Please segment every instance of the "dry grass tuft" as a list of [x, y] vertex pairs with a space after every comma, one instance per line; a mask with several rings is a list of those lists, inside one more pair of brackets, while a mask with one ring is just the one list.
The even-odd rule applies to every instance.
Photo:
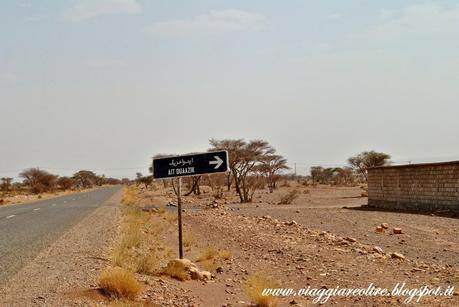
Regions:
[[190, 279], [190, 275], [188, 271], [183, 267], [177, 266], [167, 266], [167, 267], [163, 269], [162, 274], [169, 276], [178, 280], [183, 281]]
[[165, 212], [163, 215], [164, 219], [168, 221], [170, 223], [172, 223], [177, 222], [178, 218], [177, 214], [175, 213], [169, 212]]
[[201, 254], [198, 258], [197, 261], [198, 262], [206, 261], [207, 260], [211, 260], [215, 258], [218, 254], [218, 252], [215, 248], [208, 246]]
[[159, 215], [161, 215], [165, 213], [166, 211], [166, 209], [162, 207], [161, 208], [157, 208], [159, 209], [155, 212]]
[[270, 295], [265, 297], [262, 293], [265, 288], [278, 288], [279, 285], [273, 278], [265, 276], [260, 273], [250, 276], [245, 283], [245, 289], [246, 293], [250, 299], [256, 306], [263, 307], [272, 307], [277, 306], [278, 302], [278, 298]]
[[185, 232], [184, 231], [183, 238], [183, 243], [184, 247], [191, 247], [194, 242], [194, 239], [192, 235], [189, 231]]
[[221, 259], [228, 260], [230, 259], [232, 255], [231, 251], [227, 250], [220, 250], [218, 254], [218, 255]]
[[134, 299], [142, 291], [142, 287], [138, 281], [137, 281], [132, 273], [126, 270], [119, 267], [110, 268], [103, 271], [99, 279], [99, 285], [105, 293], [113, 297], [118, 298]]
[[207, 271], [211, 272], [215, 272], [216, 270], [219, 266], [215, 259], [211, 259], [209, 260], [204, 260], [200, 262], [199, 263], [199, 267]]
[[279, 204], [290, 204], [296, 199], [299, 197], [299, 192], [297, 189], [293, 189], [286, 194], [281, 197]]
[[135, 186], [129, 186], [126, 190], [122, 198], [122, 203], [125, 205], [129, 206], [137, 204], [139, 201], [140, 200], [138, 196], [139, 190], [139, 188]]
[[135, 261], [135, 270], [137, 273], [144, 274], [150, 274], [148, 275], [154, 274], [159, 272], [160, 268], [160, 262], [156, 255], [152, 254], [141, 254]]
[[122, 244], [117, 244], [113, 250], [111, 256], [110, 255], [110, 260], [113, 266], [124, 267], [126, 267], [129, 258], [128, 251]]
[[120, 244], [123, 248], [128, 249], [135, 247], [139, 247], [140, 244], [142, 240], [142, 234], [138, 226], [138, 225], [133, 224], [129, 224], [123, 229], [123, 233], [124, 235]]

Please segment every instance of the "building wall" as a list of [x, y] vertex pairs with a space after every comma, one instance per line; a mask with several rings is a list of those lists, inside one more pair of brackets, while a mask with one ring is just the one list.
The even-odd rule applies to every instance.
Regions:
[[376, 207], [388, 209], [409, 210], [428, 212], [441, 211], [459, 213], [459, 161], [451, 162], [400, 166], [382, 167], [369, 169], [368, 174], [368, 205], [372, 207]]

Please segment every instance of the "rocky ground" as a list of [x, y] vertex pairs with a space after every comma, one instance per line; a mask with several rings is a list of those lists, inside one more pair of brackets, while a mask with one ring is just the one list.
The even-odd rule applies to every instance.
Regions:
[[[134, 274], [145, 288], [135, 301], [120, 301], [105, 297], [96, 285], [101, 270], [110, 265], [109, 241], [99, 248], [83, 242], [84, 238], [63, 241], [46, 254], [41, 255], [31, 271], [36, 272], [30, 287], [26, 292], [36, 305], [45, 306], [69, 305], [90, 306], [250, 306], [252, 298], [246, 293], [247, 281], [254, 276], [272, 277], [279, 287], [296, 289], [309, 287], [325, 289], [340, 288], [366, 288], [372, 283], [378, 287], [393, 289], [395, 284], [405, 282], [407, 287], [412, 288], [426, 285], [446, 287], [459, 285], [459, 219], [426, 215], [371, 211], [358, 209], [367, 202], [359, 187], [306, 187], [292, 182], [271, 193], [260, 190], [251, 204], [239, 204], [234, 193], [225, 194], [223, 198], [215, 200], [209, 187], [202, 187], [203, 195], [185, 197], [183, 217], [184, 221], [185, 255], [201, 269], [210, 271], [214, 277], [210, 280], [194, 280], [180, 281], [161, 274]], [[166, 250], [169, 258], [160, 260], [162, 267], [178, 253], [177, 227], [176, 220], [172, 218], [176, 214], [175, 199], [172, 189], [156, 185], [155, 189], [135, 188], [134, 207], [149, 215], [148, 221], [141, 227], [152, 250]], [[332, 297], [323, 305], [350, 306], [389, 306], [402, 304], [406, 297], [389, 296], [385, 297]], [[459, 298], [457, 288], [453, 297], [424, 297], [416, 306], [459, 306]], [[278, 300], [278, 306], [313, 306], [313, 299], [289, 296]], [[28, 275], [27, 267], [23, 274], [16, 277], [17, 286], [7, 293], [9, 299], [15, 298], [21, 303], [21, 291]], [[278, 205], [279, 198], [293, 189], [301, 190], [300, 197], [289, 205]], [[100, 212], [100, 214], [113, 214], [113, 227], [100, 228], [100, 232], [109, 230], [106, 239], [115, 242], [117, 214], [113, 211]], [[84, 234], [84, 228], [97, 227], [97, 215], [92, 215], [77, 229]], [[69, 250], [68, 244], [80, 240], [80, 246], [73, 254], [63, 257], [62, 250]], [[384, 232], [375, 232], [376, 227], [384, 224]], [[401, 228], [402, 234], [393, 234], [393, 228]], [[165, 208], [165, 214], [159, 214], [156, 208]], [[50, 286], [38, 285], [42, 282]]]
[[[253, 275], [272, 276], [280, 287], [297, 289], [310, 287], [328, 289], [337, 287], [356, 288], [366, 288], [372, 283], [378, 287], [391, 289], [398, 283], [406, 282], [406, 287], [413, 288], [426, 285], [446, 287], [459, 285], [458, 242], [459, 220], [450, 218], [410, 214], [356, 210], [367, 201], [361, 194], [361, 188], [323, 187], [304, 187], [294, 183], [287, 187], [282, 187], [272, 194], [261, 190], [252, 204], [238, 204], [236, 196], [231, 194], [215, 201], [210, 190], [199, 196], [185, 197], [184, 212], [185, 233], [193, 237], [192, 243], [185, 251], [185, 257], [213, 273], [214, 277], [211, 281], [178, 281], [165, 276], [137, 276], [148, 285], [140, 301], [165, 306], [249, 306], [251, 301], [245, 290], [247, 281]], [[402, 304], [406, 297], [366, 297], [330, 298], [325, 305], [350, 306], [386, 306]], [[142, 190], [139, 202], [144, 208], [159, 207], [175, 200], [171, 190], [159, 188], [155, 192]], [[459, 300], [457, 289], [454, 297], [425, 297], [416, 305], [427, 306], [458, 306]], [[278, 300], [280, 306], [310, 306], [313, 299], [289, 296]], [[278, 205], [279, 197], [292, 189], [306, 190], [290, 205]], [[231, 255], [227, 260], [217, 256], [205, 263], [197, 261], [208, 248]], [[162, 240], [175, 250], [177, 242], [174, 221]], [[374, 230], [382, 223], [387, 228], [381, 233]], [[402, 234], [392, 234], [394, 228], [402, 228]]]

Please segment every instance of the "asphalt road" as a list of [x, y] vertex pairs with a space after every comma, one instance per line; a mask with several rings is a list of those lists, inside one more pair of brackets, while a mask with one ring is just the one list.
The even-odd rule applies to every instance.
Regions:
[[102, 205], [121, 188], [119, 187], [108, 187], [89, 192], [80, 193], [26, 204], [6, 206], [0, 207], [0, 285], [4, 284], [8, 279], [22, 268], [26, 264], [36, 257], [38, 253], [49, 246], [67, 230], [80, 221], [90, 213]]

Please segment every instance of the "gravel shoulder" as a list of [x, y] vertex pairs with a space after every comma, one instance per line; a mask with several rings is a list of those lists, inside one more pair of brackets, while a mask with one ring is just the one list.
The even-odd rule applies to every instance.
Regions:
[[124, 190], [120, 189], [100, 207], [87, 216], [80, 222], [59, 238], [47, 249], [43, 251], [31, 262], [24, 267], [8, 281], [7, 285], [0, 289], [0, 305], [5, 306], [68, 306], [78, 304], [78, 299], [67, 294], [78, 289], [97, 288], [97, 276], [106, 265], [109, 248], [117, 234], [118, 229], [119, 205]]

